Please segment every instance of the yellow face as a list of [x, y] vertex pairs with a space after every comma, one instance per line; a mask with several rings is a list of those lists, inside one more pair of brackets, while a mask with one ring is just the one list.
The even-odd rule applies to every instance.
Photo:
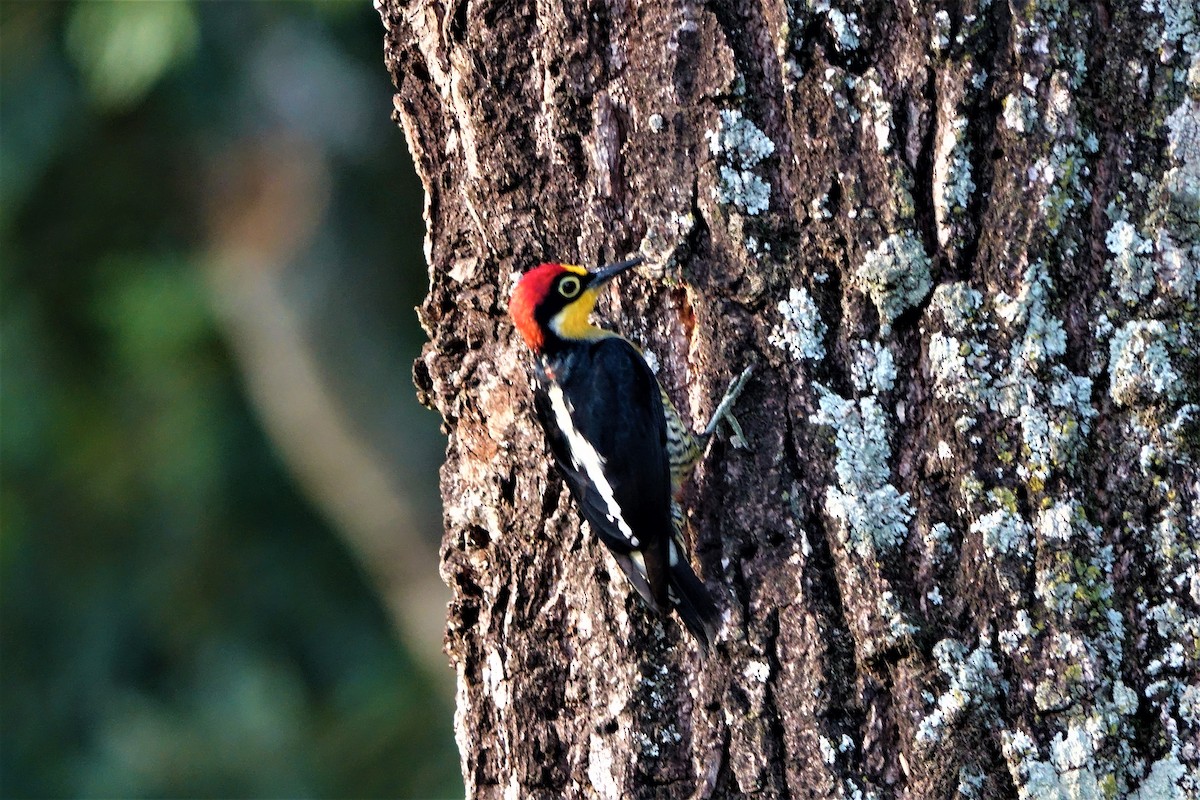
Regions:
[[[589, 288], [581, 290], [582, 282], [574, 284], [577, 295], [572, 301], [566, 293], [571, 291], [571, 283], [560, 283], [560, 289], [568, 299], [568, 303], [552, 319], [550, 325], [557, 335], [565, 339], [595, 339], [611, 334], [591, 324], [588, 318], [595, 307], [598, 297], [596, 290]], [[562, 269], [580, 276], [588, 276], [588, 271], [581, 266], [564, 264]]]

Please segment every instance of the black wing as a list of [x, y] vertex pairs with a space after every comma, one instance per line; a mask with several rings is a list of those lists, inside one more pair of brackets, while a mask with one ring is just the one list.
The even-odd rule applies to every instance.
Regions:
[[[647, 601], [664, 609], [670, 607], [667, 597], [669, 558], [671, 485], [666, 445], [666, 426], [658, 382], [640, 354], [630, 343], [616, 336], [590, 343], [571, 357], [555, 381], [544, 381], [535, 396], [537, 412], [559, 467], [585, 517], [630, 577]], [[584, 459], [575, 457], [568, 432], [560, 427], [551, 392], [560, 389], [576, 433], [596, 451], [605, 486], [593, 478]], [[644, 578], [630, 571], [630, 559], [622, 556], [640, 557], [645, 567]]]

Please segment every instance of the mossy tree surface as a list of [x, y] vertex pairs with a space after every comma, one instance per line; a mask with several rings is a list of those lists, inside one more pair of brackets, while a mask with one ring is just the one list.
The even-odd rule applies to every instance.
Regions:
[[[431, 293], [419, 312], [432, 340], [414, 371], [421, 394], [446, 420], [444, 576], [453, 591], [446, 648], [459, 679], [457, 731], [470, 795], [520, 797], [1040, 797], [1195, 796], [1200, 726], [1200, 514], [1197, 307], [1200, 234], [1200, 21], [1187, 3], [889, 3], [441, 3], [385, 0], [386, 58], [398, 89], [394, 102], [426, 187]], [[528, 356], [504, 313], [515, 275], [544, 259], [594, 264], [640, 251], [652, 262], [602, 301], [601, 315], [651, 353], [678, 406], [699, 424], [744, 363], [759, 365], [737, 412], [749, 449], [718, 440], [694, 479], [687, 506], [695, 563], [729, 616], [713, 654], [702, 660], [674, 620], [653, 620], [579, 522], [531, 415]]]

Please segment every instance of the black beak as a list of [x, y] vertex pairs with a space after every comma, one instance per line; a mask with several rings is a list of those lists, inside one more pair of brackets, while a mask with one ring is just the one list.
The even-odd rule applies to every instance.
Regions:
[[590, 272], [592, 279], [592, 287], [600, 287], [621, 273], [635, 266], [642, 264], [644, 260], [640, 255], [631, 259], [605, 266], [599, 268]]

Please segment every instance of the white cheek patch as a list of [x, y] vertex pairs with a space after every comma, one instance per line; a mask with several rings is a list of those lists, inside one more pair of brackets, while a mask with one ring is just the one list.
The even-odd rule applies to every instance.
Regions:
[[563, 328], [565, 323], [567, 313], [567, 309], [563, 309], [552, 317], [549, 324], [552, 331], [561, 338], [565, 336]]
[[572, 460], [576, 469], [580, 469], [584, 471], [604, 501], [608, 511], [607, 518], [610, 522], [615, 523], [622, 534], [633, 548], [640, 548], [640, 542], [624, 519], [620, 507], [615, 498], [613, 490], [604, 473], [604, 460], [590, 443], [579, 432], [573, 423], [570, 405], [559, 386], [553, 383], [549, 388], [548, 393], [559, 429], [567, 439]]
[[554, 315], [549, 322], [549, 326], [555, 334], [561, 337], [563, 336], [562, 327], [563, 326], [565, 310]]

